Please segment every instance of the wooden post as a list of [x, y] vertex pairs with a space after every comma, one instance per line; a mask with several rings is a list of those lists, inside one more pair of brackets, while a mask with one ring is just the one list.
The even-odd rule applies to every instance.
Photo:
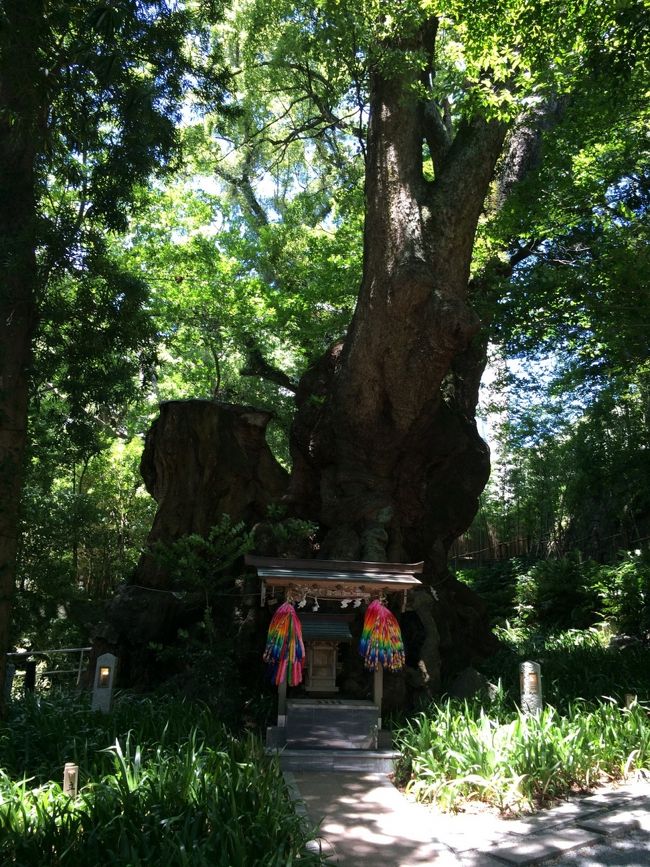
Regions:
[[16, 667], [13, 663], [7, 662], [5, 670], [4, 695], [4, 700], [5, 704], [9, 703], [11, 699], [13, 682], [15, 675]]
[[377, 707], [379, 711], [378, 720], [378, 730], [381, 730], [381, 713], [383, 694], [383, 668], [381, 665], [374, 671], [373, 684], [373, 702]]
[[73, 763], [67, 763], [64, 765], [63, 786], [63, 793], [76, 799], [78, 791], [78, 766]]
[[286, 723], [287, 692], [287, 678], [285, 677], [278, 687], [278, 721], [277, 723], [278, 727], [285, 727]]
[[79, 664], [77, 674], [77, 680], [76, 684], [78, 688], [81, 685], [83, 670], [84, 650], [79, 651]]
[[34, 693], [36, 684], [36, 660], [29, 660], [25, 662], [25, 668], [24, 687], [25, 693]]

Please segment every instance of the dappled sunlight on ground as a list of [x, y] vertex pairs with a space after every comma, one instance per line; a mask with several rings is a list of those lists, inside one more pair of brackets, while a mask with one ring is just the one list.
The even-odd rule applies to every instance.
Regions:
[[454, 865], [458, 862], [445, 846], [433, 838], [435, 834], [435, 819], [423, 806], [407, 802], [401, 794], [386, 778], [372, 775], [356, 777], [350, 774], [325, 774], [295, 773], [295, 779], [310, 818], [316, 823], [321, 817], [320, 834], [332, 844], [332, 862], [349, 867], [369, 864], [378, 858], [391, 867], [407, 867], [407, 865], [443, 864]]
[[573, 797], [539, 813], [508, 819], [499, 816], [492, 810], [453, 814], [441, 813], [407, 798], [384, 776], [346, 773], [296, 772], [290, 775], [312, 825], [319, 825], [318, 837], [314, 844], [328, 857], [328, 863], [345, 867], [365, 867], [376, 864], [388, 867], [415, 867], [434, 864], [438, 867], [493, 867], [500, 864], [549, 864], [582, 867], [607, 867], [615, 864], [630, 867], [650, 867], [650, 784], [643, 778], [620, 785], [610, 784]]

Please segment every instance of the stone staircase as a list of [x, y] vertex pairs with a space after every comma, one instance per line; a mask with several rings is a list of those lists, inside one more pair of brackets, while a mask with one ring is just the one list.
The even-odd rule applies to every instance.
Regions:
[[394, 770], [394, 763], [398, 755], [392, 748], [390, 733], [379, 729], [379, 710], [374, 703], [367, 701], [326, 698], [293, 699], [287, 702], [285, 725], [270, 727], [267, 731], [267, 753], [277, 754], [283, 771], [313, 771], [346, 772], [354, 771], [366, 773], [389, 774]]
[[367, 774], [380, 774], [387, 775], [393, 772], [395, 763], [399, 753], [389, 749], [385, 750], [336, 750], [318, 749], [296, 750], [285, 749], [277, 752], [282, 771], [322, 771], [335, 773], [356, 772]]

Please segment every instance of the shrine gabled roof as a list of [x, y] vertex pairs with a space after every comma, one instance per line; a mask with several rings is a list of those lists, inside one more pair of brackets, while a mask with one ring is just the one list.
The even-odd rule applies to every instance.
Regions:
[[423, 571], [423, 563], [400, 564], [357, 561], [297, 560], [281, 558], [270, 558], [251, 555], [247, 555], [244, 562], [256, 568], [259, 576], [272, 586], [285, 586], [298, 583], [319, 586], [351, 585], [404, 590], [420, 585], [421, 581], [415, 576]]

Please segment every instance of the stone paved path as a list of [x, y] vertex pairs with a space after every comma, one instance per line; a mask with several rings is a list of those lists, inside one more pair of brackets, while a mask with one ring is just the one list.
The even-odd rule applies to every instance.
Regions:
[[644, 781], [603, 789], [591, 795], [575, 797], [559, 806], [519, 820], [505, 820], [489, 814], [467, 815], [439, 815], [405, 798], [384, 775], [317, 772], [285, 772], [288, 786], [306, 820], [319, 829], [311, 845], [326, 854], [330, 863], [342, 867], [418, 867], [434, 864], [438, 867], [496, 867], [543, 864], [579, 867], [609, 867], [614, 864], [629, 867], [650, 867], [650, 782]]

